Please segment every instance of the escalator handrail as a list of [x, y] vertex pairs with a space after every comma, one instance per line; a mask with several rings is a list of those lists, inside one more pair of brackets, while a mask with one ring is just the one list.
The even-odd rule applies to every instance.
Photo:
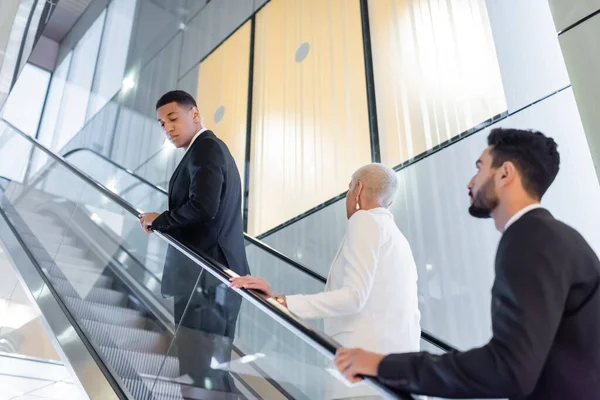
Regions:
[[[245, 240], [258, 247], [282, 261], [288, 264], [310, 276], [324, 284], [327, 280], [326, 277], [316, 272], [310, 268], [292, 259], [275, 249], [260, 240], [253, 237], [244, 232], [244, 236]], [[168, 191], [159, 186], [154, 184], [130, 170], [115, 162], [107, 157], [92, 149], [82, 147], [78, 147], [64, 153], [63, 157], [66, 159], [70, 156], [79, 152], [89, 152], [109, 163], [118, 169], [137, 179], [143, 183], [168, 196]], [[428, 332], [422, 330], [421, 336], [426, 341], [447, 352], [456, 351], [457, 349]]]
[[[251, 236], [244, 232], [244, 236], [245, 240], [267, 252], [277, 258], [289, 264], [323, 283], [326, 283], [326, 278], [308, 267], [290, 258], [263, 242]], [[92, 149], [83, 147], [79, 147], [68, 151], [62, 155], [65, 159], [74, 154], [79, 152], [86, 151], [92, 153], [112, 165], [116, 168], [124, 172], [137, 179], [143, 183], [168, 196], [168, 192], [163, 188], [154, 184], [130, 170], [115, 162], [107, 157]]]
[[[260, 292], [253, 290], [230, 288], [241, 296], [297, 335], [304, 338], [318, 351], [331, 360], [340, 346], [337, 342], [325, 335], [314, 330], [273, 299], [268, 297]], [[67, 162], [64, 158], [48, 149], [37, 140], [21, 131], [10, 123], [4, 120], [3, 122], [15, 132], [24, 138], [55, 161], [130, 213], [137, 218], [142, 212], [113, 192], [73, 165]], [[209, 261], [192, 250], [168, 234], [155, 231], [155, 234], [169, 244], [177, 249], [200, 267], [228, 285], [230, 278], [237, 276], [235, 272], [221, 266], [215, 261]], [[374, 378], [366, 377], [366, 381], [375, 389], [392, 397], [403, 399], [413, 399], [410, 395], [397, 393]]]

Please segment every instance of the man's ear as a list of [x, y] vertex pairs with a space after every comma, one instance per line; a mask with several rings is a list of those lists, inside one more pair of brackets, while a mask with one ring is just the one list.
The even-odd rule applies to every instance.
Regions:
[[500, 177], [499, 176], [500, 181], [500, 185], [503, 186], [512, 183], [516, 179], [518, 175], [518, 171], [512, 161], [507, 161], [502, 164], [498, 170]]
[[194, 122], [199, 123], [197, 122], [201, 122], [201, 118], [200, 115], [199, 110], [196, 106], [192, 107], [192, 114]]

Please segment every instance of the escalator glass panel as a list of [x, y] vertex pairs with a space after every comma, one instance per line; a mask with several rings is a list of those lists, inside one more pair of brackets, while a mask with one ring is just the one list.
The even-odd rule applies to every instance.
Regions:
[[[376, 395], [374, 388], [364, 383], [351, 388], [338, 377], [330, 362], [336, 343], [314, 331], [278, 306], [275, 302], [253, 294], [244, 294], [229, 287], [227, 271], [210, 260], [194, 255], [192, 260], [181, 252], [184, 246], [154, 234], [149, 236], [140, 229], [136, 209], [53, 158], [11, 129], [2, 129], [2, 135], [28, 149], [31, 155], [10, 166], [17, 177], [26, 177], [8, 182], [1, 201], [2, 212], [15, 228], [45, 277], [52, 294], [59, 298], [76, 322], [78, 331], [84, 335], [121, 388], [135, 399], [270, 398], [292, 398], [309, 399]], [[166, 262], [178, 267], [178, 285], [164, 285], [163, 266]], [[44, 160], [46, 165], [37, 177], [27, 177], [31, 159]], [[297, 290], [307, 291], [308, 283], [301, 283]], [[282, 282], [280, 290], [292, 290]], [[7, 156], [0, 147], [0, 160]], [[319, 284], [313, 282], [314, 290], [320, 290]]]

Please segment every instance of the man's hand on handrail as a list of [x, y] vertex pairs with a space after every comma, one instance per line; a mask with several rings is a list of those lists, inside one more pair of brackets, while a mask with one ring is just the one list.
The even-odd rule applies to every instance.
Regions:
[[341, 348], [336, 351], [335, 364], [338, 369], [345, 377], [350, 382], [355, 383], [363, 380], [363, 376], [369, 376], [376, 377], [378, 374], [378, 369], [379, 365], [385, 356], [383, 355], [366, 351], [362, 349], [351, 349]]
[[142, 227], [147, 233], [153, 233], [152, 224], [160, 214], [154, 212], [150, 212], [148, 213], [143, 213], [138, 216]]

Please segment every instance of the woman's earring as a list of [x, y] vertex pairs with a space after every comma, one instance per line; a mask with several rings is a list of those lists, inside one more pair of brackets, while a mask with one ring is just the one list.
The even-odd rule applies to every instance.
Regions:
[[357, 198], [356, 200], [356, 205], [355, 207], [357, 211], [360, 210], [360, 206]]

